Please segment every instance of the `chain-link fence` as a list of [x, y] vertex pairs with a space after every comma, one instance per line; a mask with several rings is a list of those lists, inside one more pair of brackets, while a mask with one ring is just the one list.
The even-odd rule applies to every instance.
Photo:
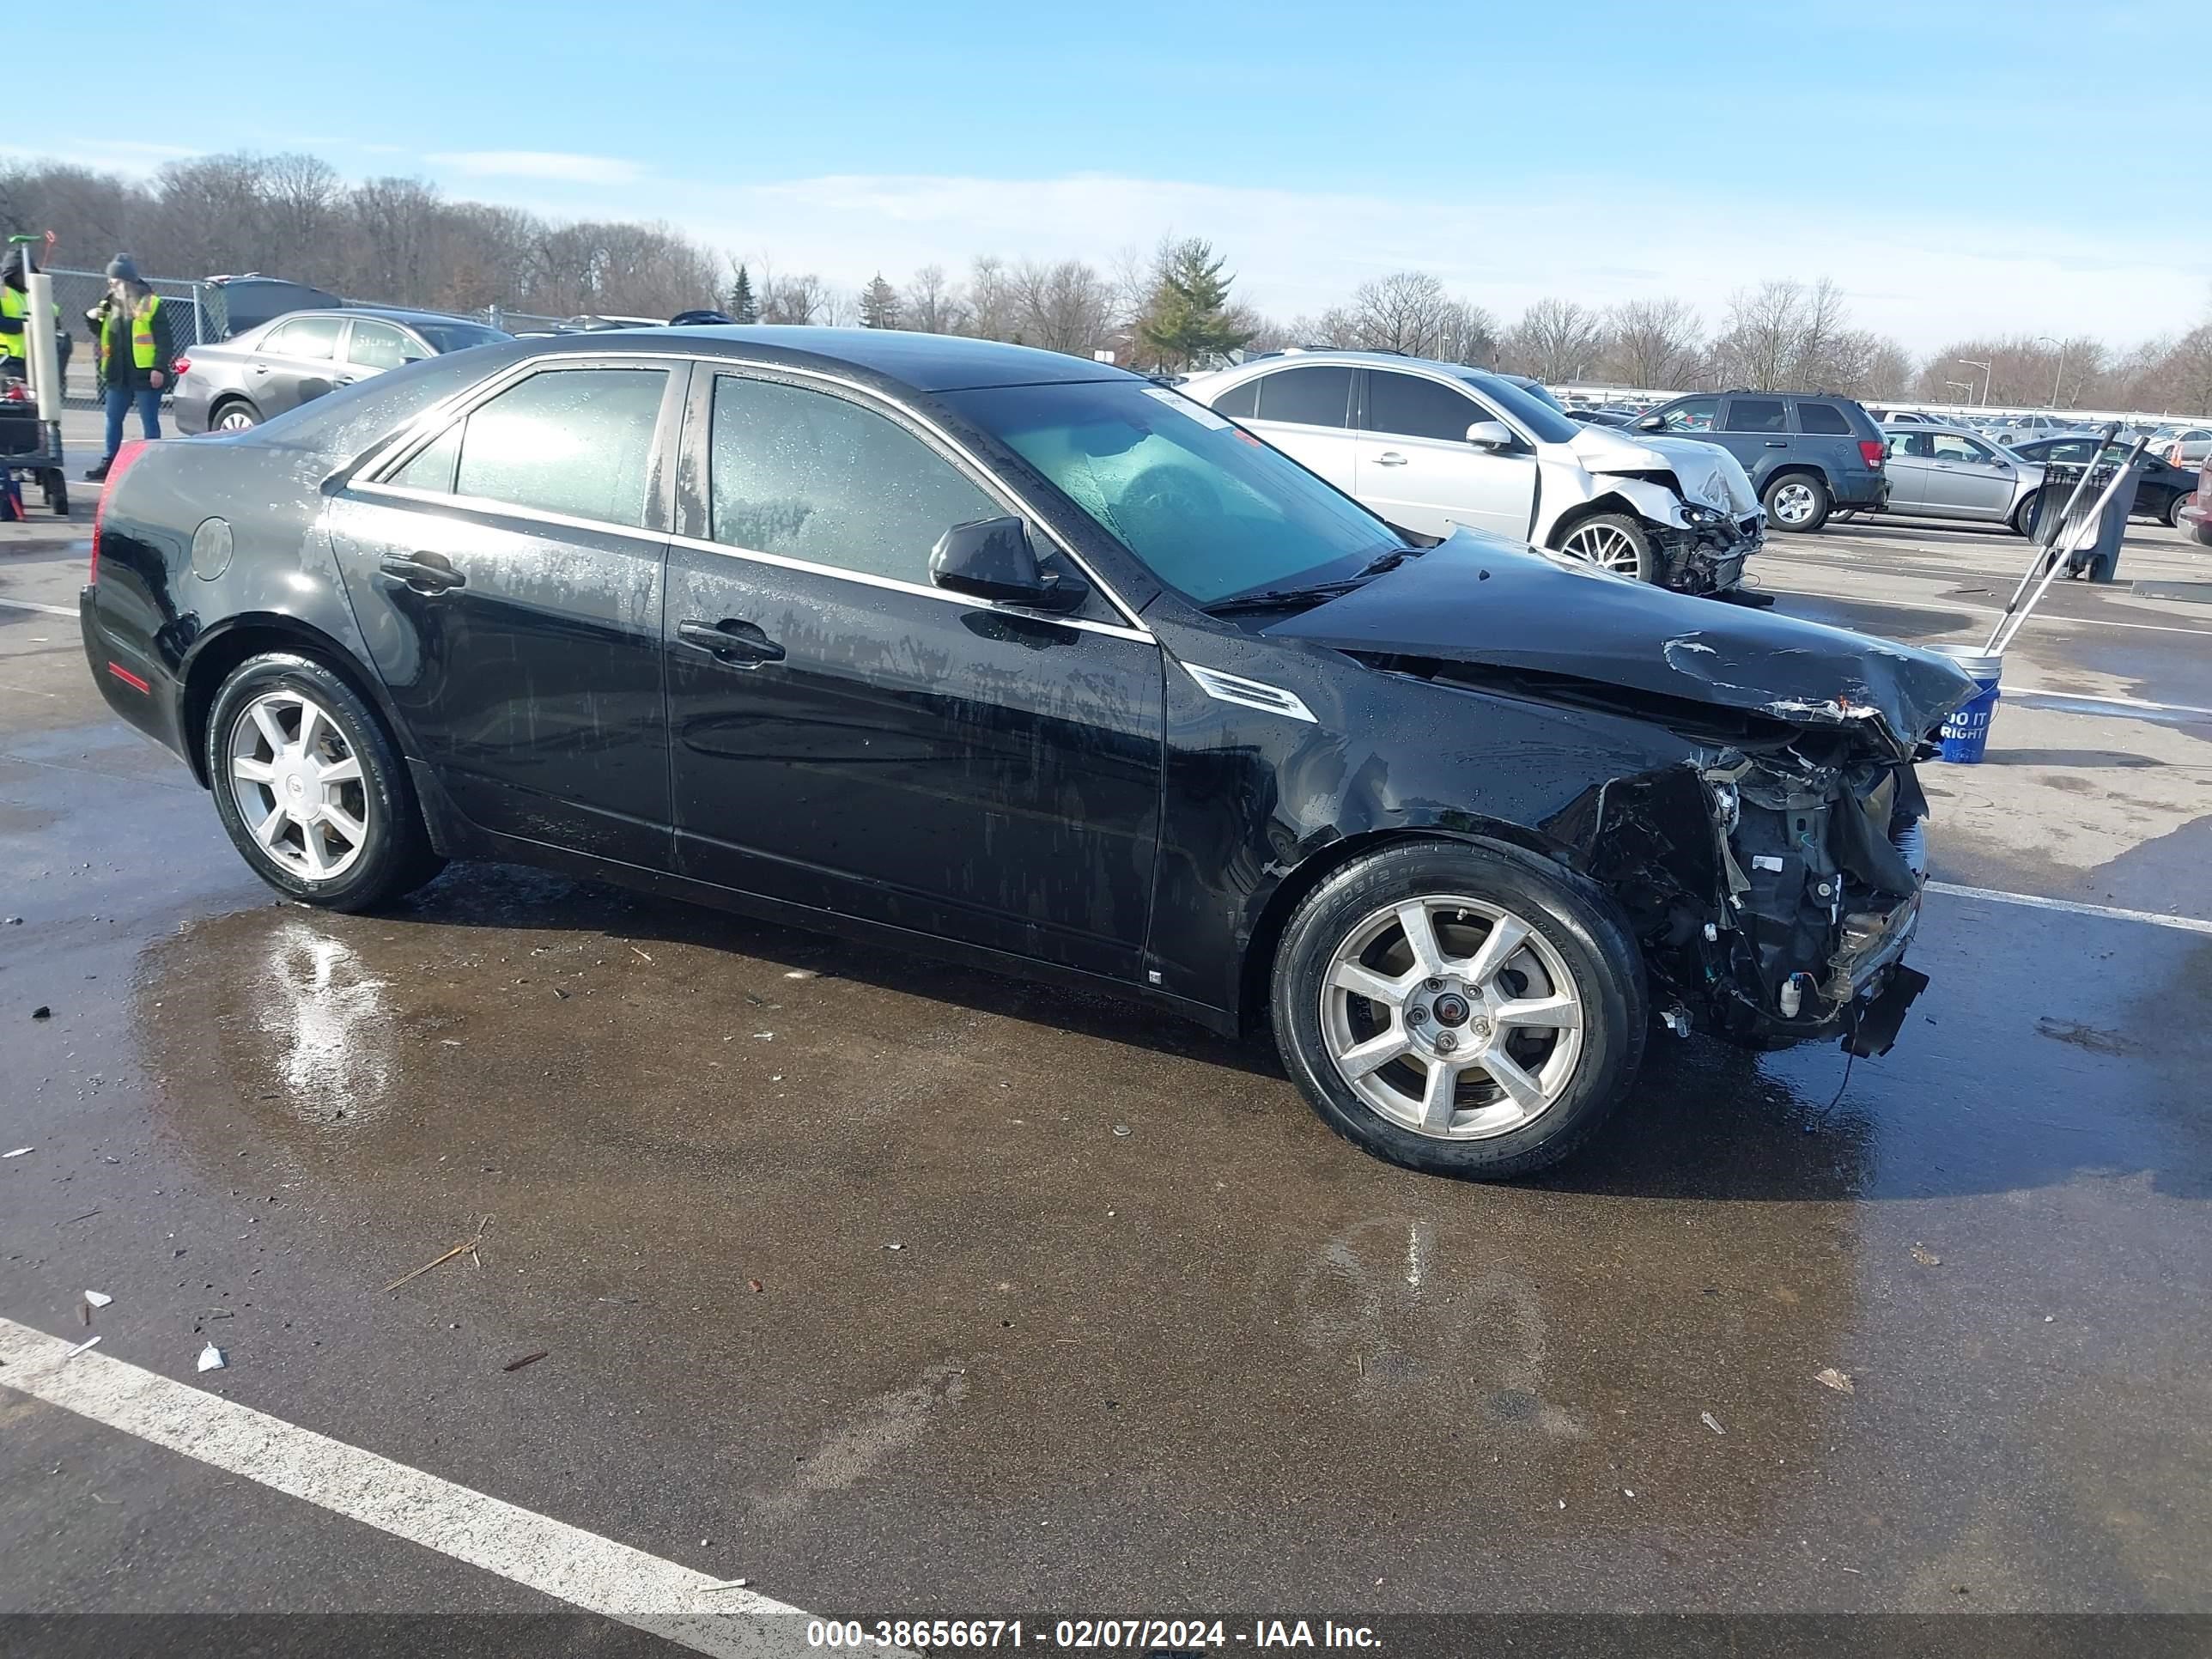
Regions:
[[[107, 293], [107, 278], [100, 272], [47, 266], [53, 289], [66, 404], [88, 408], [97, 404], [98, 346], [88, 316]], [[221, 285], [201, 280], [147, 278], [148, 284], [161, 298], [176, 352], [185, 355], [193, 344], [222, 338], [227, 332], [227, 313]]]

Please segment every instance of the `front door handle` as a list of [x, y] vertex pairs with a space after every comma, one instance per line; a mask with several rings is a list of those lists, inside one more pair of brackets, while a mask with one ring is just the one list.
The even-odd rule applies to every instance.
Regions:
[[769, 639], [757, 625], [739, 619], [727, 618], [714, 623], [690, 619], [678, 622], [677, 634], [681, 642], [714, 655], [718, 660], [750, 668], [785, 659], [785, 647]]
[[1407, 457], [1397, 452], [1385, 452], [1376, 457], [1376, 464], [1384, 466], [1401, 466], [1407, 464]]
[[1788, 447], [1786, 442], [1783, 441], [1768, 440], [1765, 441], [1765, 447], [1779, 449]]
[[404, 582], [412, 591], [431, 595], [465, 586], [466, 577], [453, 567], [447, 556], [433, 552], [421, 551], [411, 553], [389, 553], [379, 559], [379, 570], [384, 574]]
[[251, 372], [256, 374], [265, 374], [270, 372], [271, 366], [266, 363], [256, 362], [251, 366]]

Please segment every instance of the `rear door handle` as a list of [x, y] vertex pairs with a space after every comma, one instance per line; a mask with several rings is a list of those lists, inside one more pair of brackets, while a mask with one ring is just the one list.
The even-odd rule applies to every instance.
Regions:
[[270, 372], [271, 366], [266, 363], [256, 362], [251, 366], [251, 372], [256, 374], [265, 374]]
[[758, 626], [739, 619], [727, 618], [714, 623], [688, 618], [678, 623], [676, 634], [683, 643], [708, 653], [719, 660], [750, 668], [785, 659], [785, 647], [769, 639]]
[[1786, 442], [1783, 441], [1768, 440], [1765, 441], [1765, 447], [1775, 448], [1784, 448], [1788, 447]]
[[1376, 465], [1387, 466], [1401, 466], [1407, 464], [1407, 457], [1397, 452], [1385, 452], [1376, 457]]
[[389, 553], [379, 559], [379, 569], [382, 574], [404, 582], [412, 591], [430, 595], [465, 586], [465, 576], [444, 556], [434, 552]]

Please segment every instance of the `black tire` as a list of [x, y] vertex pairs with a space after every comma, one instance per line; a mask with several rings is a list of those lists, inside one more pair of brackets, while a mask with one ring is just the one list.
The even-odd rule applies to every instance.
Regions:
[[2170, 498], [2162, 518], [2166, 526], [2179, 530], [2184, 527], [2182, 511], [2192, 498], [2191, 492], [2176, 491]]
[[[237, 849], [257, 874], [284, 896], [318, 907], [350, 912], [373, 909], [416, 889], [438, 875], [444, 863], [432, 848], [405, 768], [374, 712], [341, 677], [320, 661], [293, 653], [271, 653], [250, 659], [232, 672], [217, 694], [208, 721], [204, 757], [219, 817]], [[264, 845], [243, 815], [232, 772], [234, 749], [252, 745], [254, 705], [270, 696], [314, 705], [334, 731], [321, 746], [327, 755], [359, 761], [359, 782], [347, 791], [345, 811], [365, 831], [349, 863], [325, 879], [301, 870], [308, 830], [291, 823], [277, 831], [276, 853]], [[266, 800], [280, 799], [280, 785], [270, 783]], [[319, 830], [319, 852], [328, 854], [329, 844]]]
[[[1554, 541], [1554, 550], [1578, 557], [1592, 557], [1592, 554], [1575, 551], [1576, 544], [1586, 543], [1607, 550], [1608, 556], [1592, 559], [1619, 574], [1656, 585], [1663, 581], [1663, 572], [1648, 527], [1640, 520], [1623, 514], [1598, 514], [1577, 520]], [[1627, 562], [1632, 556], [1632, 568]]]
[[[1808, 472], [1788, 472], [1771, 477], [1761, 495], [1770, 526], [1793, 533], [1813, 533], [1821, 529], [1832, 511], [1832, 495], [1823, 480]], [[1796, 517], [1794, 523], [1784, 518], [1785, 512]], [[1796, 491], [1802, 487], [1806, 497], [1801, 497]], [[1802, 508], [1798, 503], [1808, 497]], [[1778, 511], [1778, 500], [1784, 505]]]
[[[1606, 896], [1550, 862], [1521, 851], [1492, 844], [1421, 842], [1392, 847], [1350, 864], [1324, 880], [1299, 906], [1283, 934], [1273, 964], [1271, 1008], [1279, 1050], [1286, 1070], [1325, 1121], [1346, 1139], [1380, 1158], [1419, 1171], [1468, 1179], [1503, 1180], [1527, 1176], [1559, 1163], [1586, 1142], [1626, 1093], [1643, 1060], [1649, 1018], [1643, 960], [1625, 924]], [[1579, 1048], [1565, 1060], [1556, 1096], [1517, 1126], [1478, 1138], [1445, 1138], [1395, 1121], [1354, 1088], [1332, 1054], [1322, 995], [1334, 957], [1394, 907], [1423, 898], [1474, 900], [1518, 916], [1558, 958], [1571, 979], [1581, 1007]], [[1434, 1015], [1417, 1029], [1410, 1014], [1390, 1016], [1389, 1030], [1436, 1033], [1447, 1020], [1441, 995]], [[1495, 1093], [1497, 1086], [1486, 1073], [1455, 1085], [1455, 1102]], [[1449, 957], [1455, 941], [1480, 946], [1479, 921], [1465, 933], [1438, 933]], [[1515, 997], [1530, 994], [1526, 977], [1509, 968], [1501, 978], [1518, 980]], [[1374, 1069], [1373, 1078], [1387, 1080], [1399, 1061]], [[1474, 1039], [1478, 1021], [1455, 1021]], [[1536, 1041], [1559, 1043], [1563, 1034], [1552, 1031]], [[1351, 1000], [1373, 1016], [1381, 1006]]]
[[69, 500], [65, 474], [58, 467], [43, 470], [40, 476], [48, 508], [58, 516], [66, 517], [69, 512]]
[[235, 416], [242, 417], [246, 426], [251, 427], [261, 423], [264, 417], [253, 404], [243, 398], [228, 398], [218, 402], [209, 411], [208, 431], [216, 432], [226, 429], [223, 423], [227, 417]]
[[2014, 532], [2023, 538], [2032, 538], [2034, 535], [2036, 518], [2042, 497], [2042, 491], [2037, 491], [2026, 498], [2014, 512], [2010, 523]]

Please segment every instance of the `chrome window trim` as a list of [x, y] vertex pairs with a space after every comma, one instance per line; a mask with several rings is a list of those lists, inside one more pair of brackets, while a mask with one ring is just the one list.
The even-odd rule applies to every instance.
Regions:
[[350, 493], [418, 504], [468, 509], [558, 527], [658, 543], [672, 540], [668, 532], [645, 527], [581, 518], [507, 502], [497, 499], [422, 489], [409, 486], [373, 483], [356, 484]]
[[[392, 495], [410, 501], [463, 504], [573, 527], [629, 534], [647, 533], [689, 547], [727, 552], [822, 574], [876, 580], [908, 591], [1016, 616], [1149, 640], [1155, 638], [1133, 607], [1082, 558], [1051, 520], [933, 419], [864, 382], [806, 367], [720, 356], [682, 349], [609, 349], [604, 353], [544, 352], [520, 360], [496, 374], [434, 404], [368, 452], [347, 473], [352, 489]], [[672, 364], [700, 365], [711, 374], [762, 370], [836, 386], [887, 405], [924, 432], [1036, 526], [1124, 620], [1124, 627], [1049, 616], [885, 579], [865, 578], [863, 573], [622, 526], [569, 519], [483, 498], [418, 490], [382, 483], [453, 423], [529, 374], [548, 367], [591, 368], [659, 367]]]

